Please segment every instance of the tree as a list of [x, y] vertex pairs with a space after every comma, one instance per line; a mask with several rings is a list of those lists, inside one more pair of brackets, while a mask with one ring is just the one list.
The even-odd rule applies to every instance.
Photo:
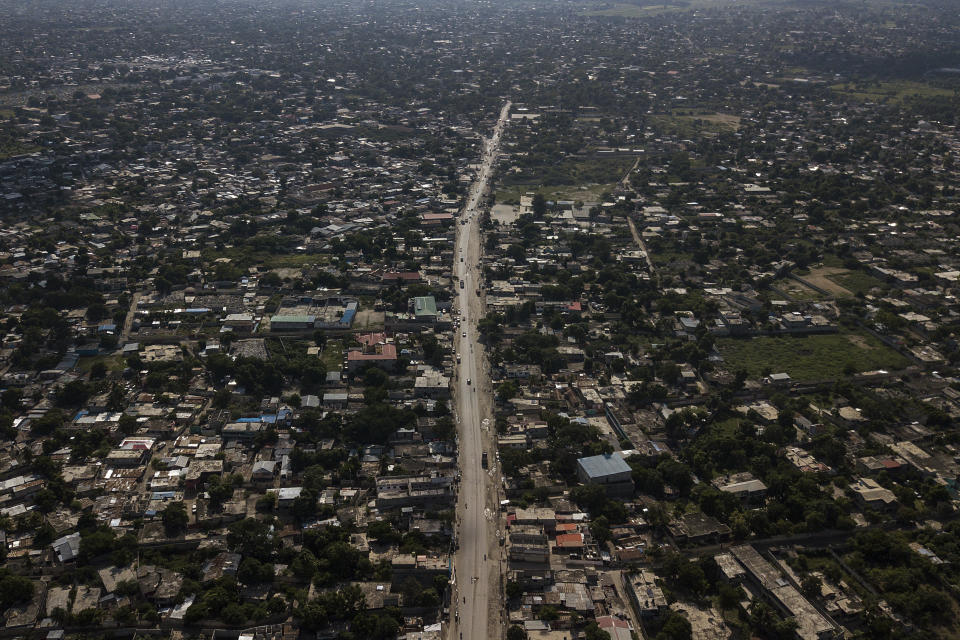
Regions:
[[82, 404], [89, 398], [91, 391], [88, 385], [81, 380], [73, 380], [62, 387], [55, 393], [55, 402], [57, 406], [64, 407], [76, 407]]
[[821, 596], [821, 581], [819, 577], [811, 573], [804, 576], [801, 582], [801, 591], [806, 597], [812, 599]]
[[601, 515], [592, 521], [589, 526], [594, 539], [599, 545], [609, 541], [611, 534], [608, 517]]
[[263, 562], [272, 561], [272, 557], [277, 545], [269, 521], [248, 518], [230, 525], [227, 537], [228, 545], [235, 551], [240, 553], [244, 556], [251, 556]]
[[534, 196], [532, 200], [532, 210], [533, 216], [537, 219], [541, 219], [547, 214], [547, 203], [545, 198], [542, 193], [538, 192]]
[[101, 361], [96, 361], [91, 366], [90, 373], [90, 377], [92, 380], [101, 379], [105, 378], [108, 371], [108, 369], [105, 363]]
[[527, 640], [527, 634], [525, 630], [521, 626], [517, 625], [511, 625], [507, 632], [507, 640]]
[[222, 478], [214, 476], [209, 481], [207, 487], [207, 491], [210, 498], [210, 506], [217, 509], [233, 497], [234, 489], [233, 477], [229, 476]]
[[138, 421], [134, 416], [127, 414], [122, 414], [118, 423], [118, 427], [121, 433], [128, 436], [136, 433], [139, 427]]
[[655, 640], [691, 640], [692, 636], [692, 625], [686, 617], [679, 613], [671, 610], [669, 613], [660, 630], [655, 636]]
[[244, 558], [241, 562], [237, 574], [237, 579], [244, 584], [251, 585], [251, 584], [272, 583], [274, 579], [274, 571], [272, 563], [262, 563], [254, 558]]
[[34, 594], [34, 584], [27, 578], [10, 573], [8, 569], [0, 569], [0, 603], [0, 611], [5, 611], [12, 606], [21, 603], [30, 601]]
[[584, 636], [586, 640], [610, 640], [611, 636], [608, 632], [599, 628], [596, 622], [590, 622], [584, 629]]
[[497, 386], [497, 396], [500, 401], [505, 402], [516, 397], [519, 393], [519, 388], [515, 381], [507, 380]]
[[162, 512], [162, 520], [168, 536], [172, 536], [183, 532], [189, 522], [189, 517], [183, 501], [176, 501], [168, 504]]

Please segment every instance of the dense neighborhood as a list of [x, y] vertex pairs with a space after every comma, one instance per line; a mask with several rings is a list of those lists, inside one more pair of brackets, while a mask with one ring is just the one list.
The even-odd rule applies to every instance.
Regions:
[[960, 165], [960, 26], [952, 3], [675, 2], [421, 3], [78, 2], [0, 3], [0, 299], [0, 637], [55, 640], [97, 638], [510, 640], [951, 639], [960, 631], [960, 376]]

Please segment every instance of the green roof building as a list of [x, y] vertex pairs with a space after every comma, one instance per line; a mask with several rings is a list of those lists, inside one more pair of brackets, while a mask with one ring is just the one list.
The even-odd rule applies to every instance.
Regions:
[[437, 306], [434, 296], [425, 296], [423, 297], [417, 297], [413, 298], [411, 303], [413, 315], [418, 319], [428, 319], [435, 320], [438, 316]]

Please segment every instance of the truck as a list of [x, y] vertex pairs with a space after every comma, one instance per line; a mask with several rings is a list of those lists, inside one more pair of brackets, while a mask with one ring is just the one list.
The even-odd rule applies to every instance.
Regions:
[[488, 467], [488, 456], [486, 452], [482, 452], [481, 463], [482, 468], [487, 469]]

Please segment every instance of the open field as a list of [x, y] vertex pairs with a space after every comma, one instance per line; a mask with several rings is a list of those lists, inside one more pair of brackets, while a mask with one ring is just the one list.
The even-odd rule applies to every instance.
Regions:
[[540, 191], [549, 200], [565, 199], [570, 200], [597, 201], [603, 192], [612, 190], [625, 173], [632, 167], [635, 160], [629, 157], [590, 157], [586, 158], [565, 158], [550, 166], [540, 165], [506, 173], [500, 182], [496, 194], [496, 202], [503, 204], [518, 204], [520, 195], [529, 191]]
[[326, 263], [330, 257], [326, 254], [308, 253], [291, 253], [283, 254], [264, 251], [253, 251], [243, 248], [229, 248], [222, 251], [208, 250], [203, 251], [203, 260], [211, 262], [219, 258], [229, 258], [243, 267], [257, 265], [263, 266], [269, 269], [298, 269], [310, 265]]
[[815, 286], [828, 292], [832, 295], [840, 297], [848, 297], [853, 295], [853, 292], [845, 288], [832, 279], [836, 276], [847, 275], [849, 272], [848, 268], [823, 266], [811, 269], [809, 274], [801, 276], [804, 280]]
[[855, 294], [868, 292], [873, 288], [879, 286], [884, 286], [884, 282], [877, 278], [869, 274], [862, 271], [849, 271], [849, 272], [826, 276], [832, 281]]
[[705, 113], [698, 113], [687, 110], [682, 110], [675, 113], [650, 116], [650, 124], [656, 129], [665, 133], [688, 136], [706, 132], [715, 133], [738, 130], [740, 125], [740, 118], [734, 115], [711, 112]]
[[[623, 2], [605, 2], [591, 5], [591, 7], [580, 14], [587, 16], [631, 18], [643, 18], [665, 13], [708, 8], [714, 8], [734, 4], [734, 0], [676, 0], [672, 1], [656, 0], [637, 0], [633, 3]], [[735, 4], [761, 4], [767, 0], [741, 0]]]
[[343, 346], [341, 342], [337, 340], [328, 340], [325, 345], [320, 355], [320, 358], [324, 366], [327, 371], [341, 371], [343, 360]]
[[104, 354], [91, 357], [81, 357], [78, 361], [76, 370], [81, 373], [89, 373], [93, 365], [98, 362], [104, 363], [109, 371], [114, 372], [122, 371], [126, 365], [124, 358], [120, 355]]
[[734, 369], [745, 368], [751, 376], [758, 377], [767, 372], [787, 372], [795, 381], [806, 381], [843, 378], [845, 369], [850, 365], [858, 372], [880, 369], [898, 370], [909, 365], [909, 360], [867, 333], [843, 333], [839, 334], [772, 337], [765, 336], [739, 339], [729, 338], [719, 340], [717, 345], [729, 368]]
[[639, 18], [651, 16], [666, 12], [686, 10], [690, 6], [685, 6], [670, 4], [653, 4], [644, 6], [622, 3], [605, 3], [599, 8], [586, 11], [581, 14], [587, 16], [633, 18]]
[[367, 309], [358, 311], [356, 318], [352, 326], [353, 329], [371, 331], [384, 329], [385, 316], [384, 312], [371, 310]]
[[831, 89], [838, 93], [844, 94], [854, 100], [876, 102], [902, 102], [907, 99], [917, 97], [950, 97], [954, 95], [953, 91], [924, 83], [902, 80], [897, 81], [846, 83], [831, 85]]
[[818, 300], [824, 298], [821, 294], [810, 288], [792, 279], [784, 278], [774, 282], [772, 286], [788, 295], [794, 300], [803, 301]]
[[611, 192], [617, 186], [615, 182], [599, 184], [589, 184], [580, 186], [568, 185], [562, 185], [543, 188], [537, 188], [531, 185], [515, 185], [498, 189], [496, 193], [495, 201], [499, 204], [519, 204], [520, 196], [529, 191], [533, 192], [540, 191], [548, 201], [565, 200], [592, 202], [600, 201], [602, 193]]

